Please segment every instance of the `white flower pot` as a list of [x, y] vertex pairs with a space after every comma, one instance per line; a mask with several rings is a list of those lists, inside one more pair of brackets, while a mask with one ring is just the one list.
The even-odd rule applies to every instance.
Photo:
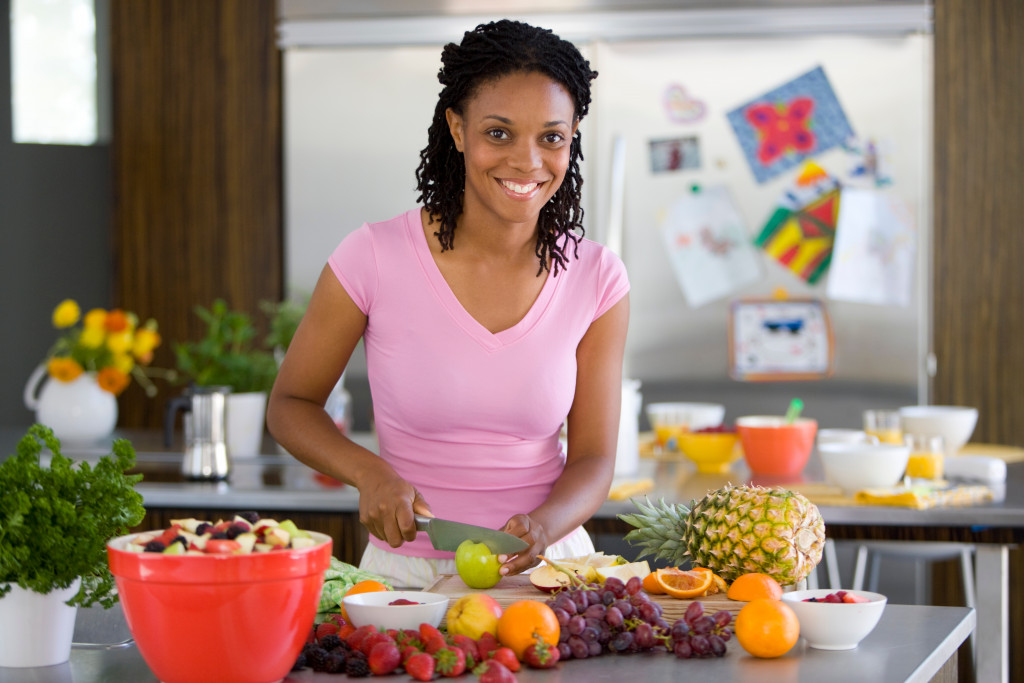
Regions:
[[79, 591], [80, 579], [76, 579], [70, 587], [45, 594], [36, 593], [13, 585], [10, 592], [0, 599], [0, 667], [41, 667], [57, 665], [69, 661], [77, 608], [64, 604]]
[[229, 393], [226, 400], [225, 417], [226, 444], [228, 455], [234, 459], [260, 456], [265, 425], [265, 416], [267, 400], [267, 393], [263, 392]]
[[[70, 382], [64, 382], [47, 376], [45, 365], [39, 365], [31, 375], [24, 389], [24, 402], [27, 408], [36, 412], [36, 421], [52, 429], [56, 437], [66, 444], [92, 444], [110, 436], [116, 425], [118, 414], [117, 402], [114, 395], [100, 388], [95, 373], [86, 372]], [[40, 391], [40, 383], [45, 378]]]

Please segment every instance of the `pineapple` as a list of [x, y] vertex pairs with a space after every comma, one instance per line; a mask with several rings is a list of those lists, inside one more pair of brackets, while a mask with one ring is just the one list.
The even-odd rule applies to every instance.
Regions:
[[689, 508], [681, 504], [653, 503], [645, 498], [646, 504], [633, 500], [640, 513], [619, 515], [620, 519], [635, 527], [624, 538], [632, 544], [640, 545], [643, 549], [638, 558], [650, 554], [679, 566], [689, 561], [695, 566], [707, 567], [729, 582], [744, 573], [759, 572], [773, 576], [781, 585], [792, 585], [806, 577], [820, 561], [825, 541], [824, 522], [816, 506], [800, 494], [780, 488], [730, 485], [708, 494]]

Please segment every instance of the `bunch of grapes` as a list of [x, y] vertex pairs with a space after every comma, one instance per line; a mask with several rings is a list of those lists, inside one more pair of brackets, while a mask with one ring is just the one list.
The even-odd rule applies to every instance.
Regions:
[[[590, 583], [572, 587], [557, 593], [546, 601], [554, 612], [560, 625], [559, 653], [561, 659], [582, 659], [601, 655], [605, 652], [622, 653], [646, 651], [662, 648], [672, 652], [676, 646], [675, 634], [680, 623], [689, 635], [691, 626], [682, 619], [672, 626], [662, 617], [662, 607], [642, 590], [642, 581], [637, 577], [632, 577], [626, 582], [610, 576], [603, 584]], [[706, 633], [716, 637], [722, 650], [709, 649], [713, 654], [724, 655], [726, 641], [729, 637], [727, 626], [730, 615], [725, 611], [725, 620], [720, 624], [716, 623], [717, 615], [712, 619], [712, 626]], [[687, 615], [696, 604], [698, 618], [703, 616], [703, 606], [695, 602], [688, 608]]]
[[733, 616], [727, 611], [719, 611], [712, 615], [705, 614], [702, 603], [695, 601], [688, 606], [683, 617], [672, 626], [670, 633], [672, 648], [677, 657], [684, 659], [716, 656], [721, 658], [726, 652], [726, 643], [731, 637], [730, 624]]

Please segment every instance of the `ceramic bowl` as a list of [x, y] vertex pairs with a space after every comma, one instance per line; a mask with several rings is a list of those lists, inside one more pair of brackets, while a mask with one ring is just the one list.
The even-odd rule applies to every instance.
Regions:
[[308, 548], [241, 555], [173, 555], [134, 552], [123, 549], [132, 535], [115, 538], [107, 544], [108, 559], [129, 630], [145, 662], [159, 681], [166, 683], [188, 683], [201, 680], [267, 683], [283, 679], [293, 667], [313, 624], [332, 547], [330, 536], [309, 532], [318, 544]]
[[972, 407], [937, 405], [923, 405], [919, 406], [906, 406], [899, 409], [904, 434], [917, 434], [929, 436], [942, 436], [945, 444], [946, 454], [952, 456], [958, 454], [961, 448], [968, 442], [974, 431], [978, 417], [978, 410]]
[[877, 437], [869, 436], [865, 431], [856, 429], [836, 428], [827, 428], [817, 430], [817, 442], [819, 446], [826, 443], [865, 443], [877, 441]]
[[808, 646], [823, 650], [853, 650], [878, 624], [888, 599], [882, 594], [864, 591], [844, 591], [867, 598], [868, 602], [848, 603], [805, 602], [809, 598], [821, 599], [830, 594], [838, 591], [831, 589], [817, 589], [783, 593], [782, 600], [794, 610], [800, 623], [800, 636], [806, 639]]
[[[418, 591], [379, 591], [345, 596], [342, 600], [348, 617], [354, 626], [372, 625], [382, 629], [417, 629], [422, 622], [438, 627], [446, 613], [449, 600], [448, 596], [437, 593]], [[418, 604], [404, 605], [389, 604], [397, 600], [408, 600]]]
[[745, 416], [737, 419], [736, 426], [740, 437], [744, 458], [753, 474], [787, 477], [799, 475], [805, 466], [814, 447], [817, 421], [807, 418], [800, 418], [788, 424], [783, 416]]
[[645, 411], [651, 427], [655, 434], [658, 445], [673, 451], [678, 450], [678, 438], [680, 434], [722, 424], [725, 413], [725, 405], [709, 403], [660, 402], [648, 404]]
[[742, 451], [738, 448], [739, 438], [738, 432], [687, 432], [679, 436], [679, 448], [683, 455], [696, 464], [697, 471], [701, 473], [724, 473], [730, 470], [731, 464], [742, 457]]
[[819, 444], [818, 449], [827, 481], [841, 488], [849, 495], [863, 489], [892, 487], [901, 480], [906, 469], [911, 449], [906, 445], [837, 442]]

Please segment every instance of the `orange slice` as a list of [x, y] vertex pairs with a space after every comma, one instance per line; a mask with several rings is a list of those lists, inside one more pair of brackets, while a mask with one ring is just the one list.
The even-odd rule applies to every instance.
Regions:
[[652, 572], [643, 579], [642, 588], [649, 594], [664, 594], [664, 590], [661, 586], [657, 579], [657, 572]]
[[712, 595], [720, 592], [725, 593], [728, 589], [728, 583], [720, 576], [713, 573], [711, 569], [700, 567], [692, 567], [692, 570], [697, 571], [712, 572], [713, 584], [708, 590], [707, 595]]
[[709, 588], [713, 583], [713, 576], [711, 571], [684, 571], [677, 568], [658, 569], [655, 573], [657, 581], [665, 593], [676, 598], [686, 599], [704, 596]]
[[780, 584], [771, 576], [761, 573], [748, 573], [737, 577], [729, 587], [727, 594], [728, 599], [747, 602], [757, 599], [763, 599], [780, 600], [783, 592]]

